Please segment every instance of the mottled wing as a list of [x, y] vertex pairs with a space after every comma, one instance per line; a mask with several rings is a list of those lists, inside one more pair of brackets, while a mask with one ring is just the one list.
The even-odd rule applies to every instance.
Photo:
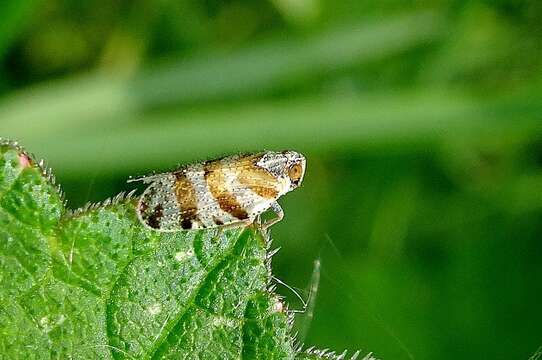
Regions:
[[153, 181], [144, 192], [141, 197], [138, 204], [138, 215], [143, 223], [151, 228], [163, 231], [174, 231], [186, 228], [192, 228], [192, 222], [196, 219], [197, 209], [197, 203], [195, 190], [191, 183], [187, 178], [184, 171], [180, 171], [175, 173], [167, 173], [153, 176]]
[[281, 185], [271, 173], [258, 165], [265, 153], [249, 155], [238, 155], [194, 165], [173, 172], [153, 176], [152, 182], [142, 195], [138, 205], [138, 214], [142, 222], [151, 228], [162, 231], [174, 231], [184, 229], [194, 229], [214, 227], [242, 222], [251, 222], [259, 214], [267, 209], [281, 194]]
[[162, 174], [160, 175], [154, 175], [151, 183], [143, 193], [140, 198], [137, 207], [137, 212], [140, 219], [147, 226], [154, 229], [167, 229], [173, 226], [174, 223], [178, 223], [179, 213], [174, 196], [174, 190], [175, 180], [173, 174]]
[[[209, 193], [216, 202], [209, 209], [203, 206], [199, 209], [202, 214], [209, 214], [213, 213], [215, 217], [213, 221], [215, 225], [229, 224], [241, 221], [253, 221], [258, 214], [266, 210], [279, 194], [276, 178], [267, 171], [257, 165], [264, 153], [244, 156], [234, 156], [210, 162], [204, 163], [204, 176]], [[219, 210], [215, 211], [218, 204]]]
[[231, 166], [230, 171], [236, 175], [240, 189], [246, 189], [264, 199], [273, 200], [277, 199], [281, 191], [281, 183], [267, 170], [259, 166], [258, 167], [258, 162], [262, 157], [263, 153], [256, 156], [249, 156], [245, 158], [236, 166]]

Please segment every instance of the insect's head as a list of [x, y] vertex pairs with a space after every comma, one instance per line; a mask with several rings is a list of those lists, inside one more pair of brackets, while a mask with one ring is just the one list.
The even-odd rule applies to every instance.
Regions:
[[285, 175], [289, 178], [290, 182], [290, 190], [297, 188], [302, 182], [305, 171], [306, 165], [306, 161], [305, 157], [301, 154], [294, 151], [288, 150], [281, 153], [286, 157], [286, 165], [284, 169]]
[[294, 151], [289, 150], [280, 152], [269, 151], [263, 154], [257, 164], [268, 171], [278, 180], [283, 184], [287, 186], [283, 191], [288, 192], [298, 187], [302, 182], [305, 171], [306, 161], [303, 155]]

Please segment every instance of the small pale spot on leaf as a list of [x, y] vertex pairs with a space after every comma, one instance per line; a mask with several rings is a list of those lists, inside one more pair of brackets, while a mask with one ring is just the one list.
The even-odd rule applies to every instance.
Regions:
[[161, 304], [157, 303], [155, 303], [151, 305], [147, 308], [148, 313], [153, 316], [159, 314], [161, 311]]
[[39, 323], [45, 333], [51, 332], [52, 328], [49, 317], [47, 316], [43, 316], [39, 321]]
[[220, 316], [216, 316], [213, 320], [213, 325], [218, 327], [220, 326], [233, 327], [231, 328], [235, 327], [236, 323], [234, 319], [231, 319], [226, 317]]
[[189, 250], [187, 251], [180, 251], [175, 254], [175, 260], [181, 262], [188, 258], [193, 256], [194, 254], [193, 250]]

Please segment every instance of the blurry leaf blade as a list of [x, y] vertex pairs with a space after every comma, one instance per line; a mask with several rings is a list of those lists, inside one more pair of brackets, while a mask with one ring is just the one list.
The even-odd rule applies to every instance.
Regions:
[[78, 129], [99, 130], [101, 123], [109, 123], [139, 110], [168, 104], [200, 102], [243, 95], [264, 94], [273, 89], [300, 78], [312, 77], [317, 78], [328, 72], [342, 70], [347, 67], [385, 57], [415, 46], [437, 39], [441, 33], [441, 22], [435, 13], [421, 12], [384, 20], [374, 20], [333, 29], [306, 38], [278, 39], [232, 53], [213, 53], [174, 63], [165, 64], [144, 70], [130, 79], [125, 76], [109, 76], [105, 74], [87, 75], [79, 78], [28, 89], [5, 99], [0, 104], [0, 116], [3, 120], [0, 126], [0, 131], [30, 144], [37, 136], [42, 137], [60, 130]]
[[[137, 119], [139, 125], [127, 128], [112, 138], [108, 132], [86, 137], [81, 136], [74, 140], [68, 137], [53, 143], [47, 138], [35, 139], [33, 145], [47, 153], [52, 161], [70, 169], [71, 175], [100, 168], [105, 171], [146, 171], [150, 168], [169, 167], [173, 164], [194, 159], [197, 154], [219, 154], [241, 151], [252, 151], [264, 148], [295, 148], [311, 152], [319, 152], [330, 149], [356, 149], [387, 144], [433, 144], [449, 136], [468, 136], [515, 132], [522, 133], [542, 131], [539, 113], [542, 101], [512, 102], [506, 99], [482, 103], [450, 91], [425, 91], [420, 93], [377, 94], [342, 98], [334, 97], [310, 97], [278, 102], [272, 101], [237, 107], [230, 106], [211, 110], [195, 110], [179, 114], [176, 112], [143, 116]], [[97, 144], [108, 144], [97, 158], [92, 151]], [[71, 156], [75, 152], [79, 157]]]
[[139, 103], [155, 106], [165, 103], [179, 103], [250, 94], [261, 94], [299, 78], [318, 77], [323, 73], [340, 70], [350, 66], [382, 58], [436, 39], [440, 36], [442, 27], [436, 14], [425, 12], [405, 15], [383, 21], [373, 19], [328, 30], [305, 39], [275, 40], [231, 54], [218, 54], [190, 60], [180, 64], [148, 71], [135, 78], [133, 87]]

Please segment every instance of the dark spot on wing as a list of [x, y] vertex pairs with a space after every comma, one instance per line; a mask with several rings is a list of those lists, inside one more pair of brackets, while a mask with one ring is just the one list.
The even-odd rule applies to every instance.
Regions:
[[158, 229], [160, 228], [160, 221], [163, 215], [163, 208], [161, 204], [157, 204], [152, 213], [147, 217], [146, 222], [151, 228]]
[[147, 211], [148, 207], [148, 204], [144, 201], [142, 200], [139, 204], [139, 209], [138, 209], [141, 214], [143, 214]]
[[182, 229], [186, 229], [184, 230], [191, 229], [193, 225], [193, 224], [192, 220], [187, 218], [185, 218], [181, 220], [181, 225]]
[[214, 197], [223, 211], [227, 212], [234, 217], [240, 220], [244, 220], [248, 218], [248, 214], [247, 212], [238, 201], [236, 197], [227, 190], [226, 181], [225, 176], [215, 164], [204, 164], [204, 176], [212, 196]]
[[175, 173], [176, 176], [175, 189], [176, 198], [180, 209], [180, 226], [184, 229], [191, 229], [193, 226], [193, 222], [197, 220], [197, 200], [195, 188], [190, 180], [186, 176], [184, 172]]
[[239, 204], [233, 195], [225, 193], [215, 199], [218, 201], [220, 207], [223, 211], [227, 212], [234, 217], [240, 220], [248, 219], [248, 214], [246, 210]]

